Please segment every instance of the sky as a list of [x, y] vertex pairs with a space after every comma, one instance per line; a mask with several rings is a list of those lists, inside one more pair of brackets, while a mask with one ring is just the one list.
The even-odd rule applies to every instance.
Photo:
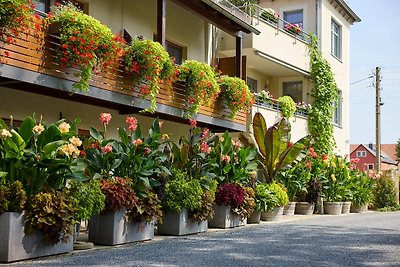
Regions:
[[373, 73], [376, 67], [381, 67], [382, 80], [381, 81], [381, 100], [384, 104], [381, 108], [381, 144], [397, 143], [400, 138], [400, 31], [398, 24], [399, 18], [400, 4], [400, 0], [348, 0], [346, 1], [355, 13], [361, 18], [361, 22], [355, 24], [351, 26], [350, 40], [350, 143], [354, 144], [375, 142], [375, 89], [372, 84], [375, 78], [369, 78]]

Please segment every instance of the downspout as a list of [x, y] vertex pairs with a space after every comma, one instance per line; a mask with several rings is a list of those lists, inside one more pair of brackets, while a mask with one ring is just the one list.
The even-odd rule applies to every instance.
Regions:
[[315, 33], [318, 39], [319, 40], [318, 45], [321, 50], [322, 47], [321, 45], [322, 41], [322, 31], [319, 29], [321, 28], [322, 30], [322, 5], [321, 1], [323, 0], [316, 0], [316, 18]]

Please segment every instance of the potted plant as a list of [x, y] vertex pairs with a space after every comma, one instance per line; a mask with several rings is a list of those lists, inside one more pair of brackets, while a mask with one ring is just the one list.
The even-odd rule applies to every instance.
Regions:
[[219, 82], [221, 88], [221, 92], [220, 96], [224, 99], [226, 104], [230, 110], [230, 118], [234, 118], [238, 111], [242, 110], [247, 112], [252, 105], [255, 101], [254, 96], [246, 84], [245, 81], [237, 77], [230, 77], [226, 75], [222, 75]]
[[214, 208], [215, 214], [213, 219], [209, 221], [209, 227], [214, 228], [229, 228], [241, 226], [245, 225], [247, 222], [247, 218], [253, 211], [255, 206], [254, 195], [255, 194], [254, 190], [250, 188], [246, 188], [241, 185], [237, 183], [227, 183], [218, 186], [216, 193], [215, 203]]
[[[166, 235], [184, 235], [208, 231], [208, 226], [207, 220], [211, 218], [213, 214], [210, 207], [214, 199], [216, 184], [215, 182], [204, 177], [200, 180], [195, 178], [190, 179], [186, 173], [179, 170], [173, 170], [172, 174], [172, 179], [168, 180], [165, 185], [164, 205], [164, 214], [163, 223], [158, 225], [158, 233]], [[207, 183], [209, 189], [205, 190], [201, 184]]]
[[198, 113], [198, 110], [201, 104], [209, 105], [213, 99], [214, 101], [218, 95], [220, 91], [219, 86], [217, 82], [217, 75], [213, 69], [208, 65], [204, 63], [194, 60], [186, 60], [180, 67], [178, 71], [177, 80], [183, 82], [186, 86], [186, 113], [184, 116], [185, 118], [189, 118]]
[[264, 19], [269, 22], [272, 22], [273, 24], [277, 24], [279, 20], [279, 15], [275, 12], [276, 11], [270, 8], [266, 8], [268, 9], [264, 9], [264, 10], [260, 15], [260, 17]]
[[286, 31], [295, 35], [300, 35], [303, 29], [302, 28], [301, 24], [293, 23], [295, 24], [289, 23], [285, 23], [284, 26], [284, 28]]
[[115, 66], [123, 52], [123, 39], [118, 35], [113, 35], [110, 28], [103, 24], [99, 21], [90, 16], [85, 14], [71, 3], [53, 6], [52, 15], [47, 18], [50, 29], [50, 33], [54, 33], [59, 34], [61, 43], [57, 51], [57, 55], [58, 59], [63, 66], [70, 67], [76, 66], [81, 70], [75, 75], [79, 76], [79, 80], [73, 84], [73, 89], [87, 92], [89, 88], [89, 81], [91, 78], [93, 69], [106, 69], [110, 66]]
[[285, 205], [286, 205], [288, 201], [288, 197], [285, 189], [282, 185], [277, 183], [274, 181], [270, 183], [265, 183], [261, 185], [260, 191], [265, 190], [265, 192], [263, 192], [264, 202], [263, 210], [261, 214], [261, 220], [266, 221], [276, 221], [281, 219], [283, 214], [283, 209]]
[[171, 80], [174, 73], [174, 64], [167, 51], [164, 49], [160, 43], [149, 40], [134, 40], [131, 45], [126, 46], [124, 59], [125, 69], [128, 73], [132, 75], [136, 86], [137, 84], [140, 88], [139, 94], [144, 98], [148, 96], [150, 97], [151, 106], [143, 111], [153, 113], [156, 111], [156, 97], [161, 84], [167, 83], [171, 83]]
[[369, 203], [371, 203], [373, 199], [373, 195], [375, 184], [374, 178], [370, 178], [366, 172], [355, 170], [351, 170], [351, 177], [352, 203], [351, 207], [350, 212], [354, 213], [367, 212]]
[[290, 96], [282, 96], [277, 99], [277, 101], [281, 110], [283, 116], [288, 119], [292, 117], [296, 111], [296, 104]]

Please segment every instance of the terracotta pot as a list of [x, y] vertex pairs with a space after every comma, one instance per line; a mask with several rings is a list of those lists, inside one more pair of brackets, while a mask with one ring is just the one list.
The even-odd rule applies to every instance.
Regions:
[[333, 215], [341, 215], [342, 209], [342, 202], [324, 202], [323, 204], [323, 208], [324, 214]]
[[295, 214], [308, 215], [312, 215], [314, 211], [314, 207], [315, 207], [314, 203], [302, 202], [297, 202], [296, 205], [295, 210]]
[[295, 212], [296, 202], [288, 202], [286, 206], [284, 208], [283, 215], [294, 215]]
[[349, 214], [350, 212], [350, 208], [352, 203], [349, 201], [345, 201], [347, 202], [343, 202], [342, 209], [342, 214]]

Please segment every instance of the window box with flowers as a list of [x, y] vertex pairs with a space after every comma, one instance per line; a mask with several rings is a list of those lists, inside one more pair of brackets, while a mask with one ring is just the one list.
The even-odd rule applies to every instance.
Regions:
[[302, 28], [301, 24], [296, 23], [292, 24], [293, 23], [287, 23], [284, 25], [284, 29], [288, 32], [295, 35], [301, 35], [303, 29]]
[[260, 17], [265, 20], [274, 24], [277, 24], [279, 20], [279, 14], [276, 13], [274, 9], [268, 8], [261, 13]]
[[118, 61], [123, 52], [123, 39], [118, 35], [113, 35], [110, 28], [103, 24], [99, 21], [90, 16], [85, 14], [71, 3], [64, 5], [57, 5], [52, 10], [52, 14], [46, 19], [49, 25], [49, 32], [55, 34], [59, 34], [61, 44], [57, 51], [57, 57], [62, 65], [68, 67], [77, 67], [81, 71], [75, 74], [80, 79], [73, 84], [73, 89], [87, 92], [89, 88], [89, 80], [92, 78], [92, 69], [105, 70], [111, 66], [116, 67]]
[[220, 79], [221, 95], [222, 99], [224, 99], [226, 104], [230, 110], [230, 118], [234, 118], [237, 112], [241, 110], [248, 112], [248, 109], [253, 105], [255, 101], [254, 96], [246, 84], [245, 81], [237, 77], [230, 77], [226, 75], [222, 75]]
[[162, 46], [160, 43], [149, 40], [135, 40], [132, 44], [126, 47], [124, 59], [126, 71], [133, 76], [136, 85], [140, 84], [140, 88], [139, 95], [143, 97], [149, 96], [151, 104], [151, 106], [143, 111], [153, 113], [156, 111], [156, 94], [157, 96], [161, 84], [170, 83], [174, 73], [175, 69], [173, 62], [168, 53]]
[[185, 118], [189, 118], [198, 113], [199, 108], [201, 104], [210, 105], [211, 101], [215, 100], [219, 93], [220, 93], [220, 89], [216, 77], [217, 79], [218, 74], [211, 67], [205, 63], [200, 62], [195, 60], [186, 60], [181, 66], [177, 72], [177, 79], [182, 82], [186, 84], [186, 113], [184, 116]]

